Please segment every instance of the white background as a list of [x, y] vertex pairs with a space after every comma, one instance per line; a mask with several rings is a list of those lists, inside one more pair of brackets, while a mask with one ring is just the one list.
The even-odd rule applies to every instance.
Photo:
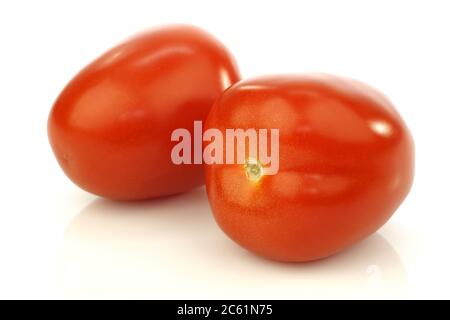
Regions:
[[[0, 298], [352, 298], [450, 298], [450, 235], [449, 174], [450, 100], [450, 8], [447, 1], [272, 1], [189, 1], [103, 1], [0, 1], [0, 189]], [[73, 185], [60, 170], [48, 144], [46, 129], [47, 116], [53, 101], [70, 78], [95, 57], [128, 36], [149, 27], [170, 22], [191, 23], [204, 28], [216, 36], [234, 53], [244, 77], [271, 73], [328, 72], [357, 78], [378, 88], [391, 98], [410, 127], [416, 142], [416, 177], [411, 193], [392, 219], [378, 232], [367, 240], [334, 257], [309, 264], [286, 264], [270, 262], [256, 257], [235, 245], [214, 224], [203, 188], [174, 198], [140, 203], [117, 203], [96, 198]]]

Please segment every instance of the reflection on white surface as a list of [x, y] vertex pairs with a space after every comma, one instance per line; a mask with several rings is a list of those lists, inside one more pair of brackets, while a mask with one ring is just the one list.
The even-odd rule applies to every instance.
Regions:
[[216, 225], [210, 212], [204, 188], [200, 188], [187, 194], [151, 201], [136, 203], [120, 203], [99, 199], [94, 201], [78, 214], [67, 228], [58, 263], [58, 285], [63, 294], [69, 297], [139, 298], [327, 298], [402, 297], [407, 288], [406, 273], [399, 257], [390, 245], [381, 235], [377, 234], [336, 256], [319, 261], [303, 264], [286, 264], [269, 261], [255, 256], [228, 240]]

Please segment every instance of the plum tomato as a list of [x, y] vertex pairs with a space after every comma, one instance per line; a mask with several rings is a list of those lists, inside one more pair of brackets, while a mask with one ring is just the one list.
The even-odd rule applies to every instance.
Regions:
[[170, 140], [172, 131], [177, 128], [191, 128], [194, 120], [205, 120], [214, 101], [221, 92], [240, 78], [238, 70], [233, 58], [225, 47], [208, 33], [192, 26], [172, 25], [151, 30], [140, 34], [111, 49], [87, 66], [70, 81], [58, 97], [51, 110], [48, 122], [48, 133], [51, 146], [62, 169], [71, 180], [86, 191], [105, 197], [120, 200], [146, 199], [179, 193], [204, 184], [204, 170], [202, 165], [174, 165], [171, 160], [171, 150], [174, 143]]
[[412, 184], [414, 169], [414, 144], [409, 130], [399, 114], [389, 100], [376, 90], [357, 81], [329, 75], [300, 75], [284, 76], [280, 75], [255, 78], [239, 82], [226, 90], [216, 101], [205, 124], [205, 129], [216, 128], [225, 135], [226, 128], [257, 129], [279, 129], [278, 170], [276, 174], [264, 175], [265, 166], [257, 158], [242, 164], [211, 163], [205, 166], [207, 193], [214, 216], [219, 226], [230, 238], [250, 251], [267, 258], [280, 261], [297, 262], [319, 259], [329, 256], [372, 234], [388, 220], [407, 195]]

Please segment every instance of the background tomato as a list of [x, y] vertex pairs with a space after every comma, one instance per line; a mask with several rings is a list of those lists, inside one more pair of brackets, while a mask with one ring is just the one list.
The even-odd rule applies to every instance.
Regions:
[[216, 97], [226, 88], [239, 79], [237, 67], [226, 48], [207, 33], [191, 26], [171, 26], [143, 33], [119, 45], [106, 53], [82, 70], [66, 87], [57, 99], [49, 116], [48, 131], [50, 142], [56, 157], [64, 172], [81, 188], [101, 196], [120, 200], [143, 199], [179, 193], [204, 183], [203, 167], [199, 165], [173, 166], [170, 156], [172, 145], [170, 137], [172, 131], [177, 128], [186, 128], [192, 130], [192, 121], [205, 119]]
[[407, 195], [413, 181], [414, 153], [413, 140], [405, 124], [390, 102], [378, 92], [356, 81], [320, 75], [316, 76], [275, 76], [242, 81], [228, 89], [216, 102], [208, 118], [205, 128], [218, 128], [223, 131], [227, 128], [280, 128], [279, 174], [262, 176], [259, 180], [253, 181], [247, 177], [247, 167], [240, 165], [224, 165], [215, 164], [206, 166], [206, 185], [211, 206], [218, 224], [233, 240], [255, 253], [273, 259], [285, 261], [306, 261], [326, 257], [368, 236], [385, 223]]

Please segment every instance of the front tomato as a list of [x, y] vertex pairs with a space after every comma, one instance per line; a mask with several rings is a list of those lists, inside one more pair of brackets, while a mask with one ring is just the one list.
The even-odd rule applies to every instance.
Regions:
[[405, 124], [390, 102], [378, 92], [356, 81], [330, 76], [275, 76], [242, 81], [231, 87], [217, 100], [208, 118], [205, 128], [217, 128], [226, 136], [226, 128], [259, 129], [279, 129], [279, 169], [277, 174], [266, 175], [264, 166], [256, 159], [247, 159], [247, 164], [211, 164], [206, 167], [206, 182], [209, 199], [216, 220], [225, 233], [242, 246], [264, 257], [284, 261], [306, 261], [326, 257], [370, 235], [386, 222], [407, 195], [413, 181], [414, 159], [413, 140]]
[[201, 30], [187, 26], [170, 26], [141, 34], [113, 48], [82, 70], [66, 87], [57, 99], [49, 116], [48, 131], [50, 142], [57, 159], [65, 173], [80, 187], [97, 195], [120, 200], [145, 199], [182, 192], [204, 183], [203, 167], [199, 165], [174, 165], [171, 160], [171, 132], [178, 128], [191, 128], [194, 120], [204, 120], [217, 96], [230, 85], [240, 79], [238, 71], [230, 54], [217, 40]]

